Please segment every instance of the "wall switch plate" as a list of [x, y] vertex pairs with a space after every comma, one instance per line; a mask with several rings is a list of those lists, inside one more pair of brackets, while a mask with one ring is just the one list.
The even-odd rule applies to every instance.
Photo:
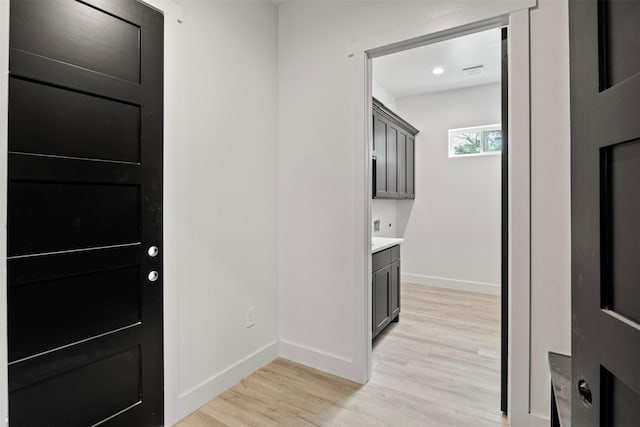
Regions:
[[254, 307], [249, 307], [246, 312], [246, 316], [245, 323], [246, 328], [249, 328], [255, 325], [255, 311]]
[[374, 227], [374, 231], [380, 231], [380, 220], [374, 220], [374, 224], [373, 222]]

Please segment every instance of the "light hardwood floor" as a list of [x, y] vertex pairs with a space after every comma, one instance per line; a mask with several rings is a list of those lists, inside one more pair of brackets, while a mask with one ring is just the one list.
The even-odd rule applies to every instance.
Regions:
[[461, 427], [508, 426], [500, 411], [500, 364], [499, 297], [406, 284], [402, 284], [402, 310], [399, 323], [390, 325], [374, 343], [373, 375], [369, 383], [362, 386], [283, 359], [278, 359], [248, 377], [180, 422], [178, 427], [235, 426], [380, 426]]

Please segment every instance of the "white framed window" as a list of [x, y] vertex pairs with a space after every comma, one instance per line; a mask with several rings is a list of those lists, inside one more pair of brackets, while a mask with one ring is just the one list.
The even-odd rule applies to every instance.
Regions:
[[501, 124], [488, 125], [464, 128], [452, 129], [448, 129], [448, 158], [486, 155], [502, 154], [502, 137]]

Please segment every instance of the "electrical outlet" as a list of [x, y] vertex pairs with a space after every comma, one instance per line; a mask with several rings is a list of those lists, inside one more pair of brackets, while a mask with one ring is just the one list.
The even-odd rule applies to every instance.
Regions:
[[255, 325], [255, 311], [254, 307], [249, 307], [246, 312], [246, 316], [245, 323], [246, 328], [249, 328]]

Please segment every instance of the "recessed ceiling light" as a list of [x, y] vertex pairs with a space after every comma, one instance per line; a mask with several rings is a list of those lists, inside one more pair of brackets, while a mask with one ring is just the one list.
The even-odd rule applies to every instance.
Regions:
[[436, 67], [432, 69], [432, 74], [436, 75], [440, 75], [443, 74], [444, 70], [442, 67]]

